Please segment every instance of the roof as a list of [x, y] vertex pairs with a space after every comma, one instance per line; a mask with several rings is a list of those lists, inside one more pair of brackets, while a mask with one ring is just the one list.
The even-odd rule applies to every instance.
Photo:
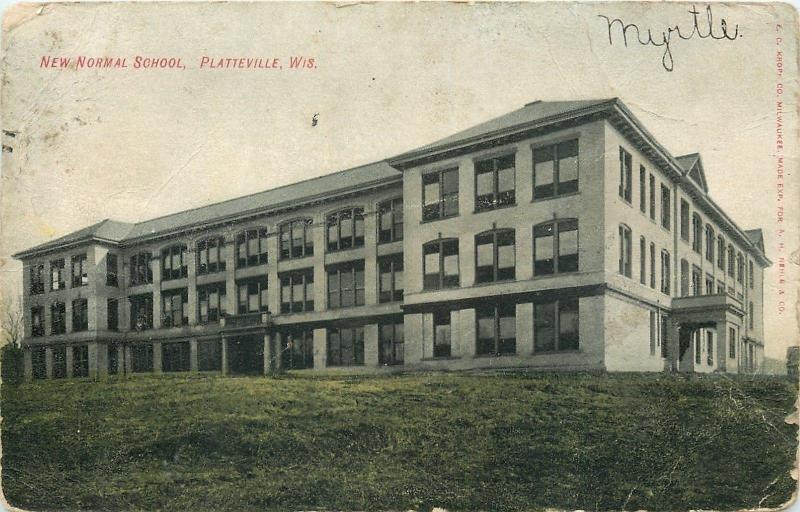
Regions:
[[762, 229], [752, 229], [748, 230], [744, 230], [746, 235], [756, 246], [760, 248], [763, 253], [764, 249], [764, 240], [763, 233]]
[[301, 201], [313, 200], [363, 186], [370, 186], [394, 179], [401, 180], [401, 174], [383, 160], [354, 168], [322, 176], [197, 208], [175, 213], [133, 224], [106, 219], [98, 223], [20, 252], [13, 256], [17, 258], [28, 256], [54, 248], [75, 243], [93, 240], [116, 242], [124, 242], [165, 232], [169, 232], [240, 216], [297, 204]]
[[613, 98], [602, 99], [571, 101], [534, 101], [519, 109], [479, 124], [450, 136], [427, 145], [417, 148], [413, 152], [426, 152], [467, 142], [477, 137], [482, 137], [490, 133], [496, 132], [526, 124], [545, 120], [549, 118], [582, 109], [596, 106], [614, 101]]

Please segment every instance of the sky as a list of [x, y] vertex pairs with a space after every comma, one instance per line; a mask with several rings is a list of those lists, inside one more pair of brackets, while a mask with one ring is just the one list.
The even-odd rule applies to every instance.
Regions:
[[[605, 16], [653, 30], [655, 42], [668, 26], [680, 25], [683, 36], [693, 32], [692, 4], [705, 16], [706, 4], [564, 3], [524, 4], [252, 4], [248, 3], [15, 5], [5, 11], [3, 22], [3, 75], [0, 123], [19, 135], [2, 141], [15, 149], [3, 155], [0, 216], [0, 290], [13, 297], [21, 287], [21, 265], [9, 255], [107, 218], [136, 222], [379, 160], [418, 147], [536, 100], [563, 100], [619, 97], [673, 155], [701, 152], [712, 197], [743, 229], [764, 228], [767, 256], [775, 262], [800, 248], [800, 183], [797, 178], [797, 21], [792, 8], [784, 4], [712, 5], [716, 35], [724, 17], [730, 33], [739, 25], [736, 40], [671, 36], [672, 72], [662, 65], [663, 47], [609, 39]], [[778, 264], [766, 270], [766, 355], [782, 359], [788, 344], [797, 344], [797, 264], [788, 266], [781, 285]], [[126, 57], [127, 69], [42, 68], [42, 57]], [[777, 223], [776, 100], [783, 100], [786, 178], [783, 198], [785, 223]], [[280, 59], [283, 69], [200, 69], [202, 57]], [[181, 69], [133, 69], [134, 56], [181, 58]], [[291, 56], [313, 58], [315, 65], [307, 69], [288, 69]], [[783, 76], [777, 76], [776, 50], [783, 50]]]

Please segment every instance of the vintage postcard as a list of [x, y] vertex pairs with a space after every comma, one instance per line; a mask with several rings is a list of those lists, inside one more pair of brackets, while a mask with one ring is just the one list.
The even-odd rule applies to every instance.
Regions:
[[640, 510], [656, 511], [786, 509], [796, 496], [800, 200], [798, 117], [798, 14], [785, 3], [564, 2], [375, 2], [18, 3], [4, 10], [2, 30], [2, 186], [0, 190], [2, 486], [5, 507], [23, 510], [410, 510], [419, 511]]

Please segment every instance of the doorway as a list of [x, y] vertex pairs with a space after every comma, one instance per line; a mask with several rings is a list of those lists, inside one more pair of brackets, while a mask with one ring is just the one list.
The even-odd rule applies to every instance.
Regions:
[[230, 374], [239, 374], [258, 375], [263, 374], [263, 337], [258, 335], [245, 335], [243, 336], [233, 337], [228, 339], [228, 360]]

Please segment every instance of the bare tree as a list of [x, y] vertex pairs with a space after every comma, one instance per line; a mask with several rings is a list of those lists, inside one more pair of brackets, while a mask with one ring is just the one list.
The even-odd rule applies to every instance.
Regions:
[[16, 347], [19, 347], [24, 336], [24, 319], [21, 304], [21, 297], [16, 300], [6, 294], [0, 294], [0, 329], [2, 333], [4, 341]]

